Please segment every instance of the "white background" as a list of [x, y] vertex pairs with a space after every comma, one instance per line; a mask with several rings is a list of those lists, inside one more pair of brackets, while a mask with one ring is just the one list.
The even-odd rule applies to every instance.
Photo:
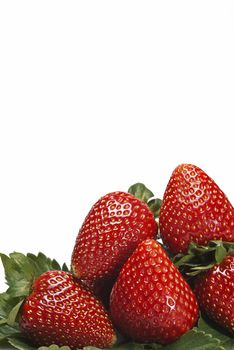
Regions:
[[[100, 196], [115, 190], [126, 190], [134, 182], [142, 181], [161, 198], [173, 169], [182, 162], [193, 163], [206, 170], [234, 203], [233, 131], [232, 122], [234, 114], [234, 1], [109, 1], [0, 1], [0, 251], [8, 254], [12, 251], [35, 252], [42, 251], [46, 254], [68, 264], [77, 232], [91, 206]], [[4, 288], [3, 272], [0, 268], [0, 291]]]

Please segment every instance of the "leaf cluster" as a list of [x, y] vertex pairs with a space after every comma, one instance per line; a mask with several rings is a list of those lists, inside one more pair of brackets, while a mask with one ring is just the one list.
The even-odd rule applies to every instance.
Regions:
[[146, 187], [143, 183], [137, 183], [133, 185], [128, 189], [128, 192], [147, 204], [152, 212], [155, 218], [158, 218], [159, 216], [160, 209], [162, 204], [162, 200], [158, 198], [155, 198], [153, 192]]
[[226, 256], [230, 254], [234, 254], [234, 242], [225, 242], [221, 240], [213, 241], [215, 240], [209, 242], [207, 246], [199, 245], [193, 242], [189, 246], [187, 254], [179, 254], [175, 255], [172, 259], [173, 263], [178, 267], [183, 274], [193, 277], [201, 273], [210, 269], [216, 264], [220, 263]]

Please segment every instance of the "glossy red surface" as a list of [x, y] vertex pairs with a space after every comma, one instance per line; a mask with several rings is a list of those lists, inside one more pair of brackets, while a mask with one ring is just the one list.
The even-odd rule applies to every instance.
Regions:
[[95, 298], [86, 288], [76, 281], [71, 274], [61, 271], [52, 271], [44, 273], [34, 284], [32, 292], [23, 305], [21, 312], [20, 327], [23, 334], [37, 346], [56, 344], [60, 346], [67, 345], [72, 349], [83, 348], [84, 346], [91, 345], [103, 348], [109, 347], [114, 343], [116, 338], [111, 322], [100, 301]]
[[186, 252], [189, 244], [192, 241], [197, 243], [206, 245], [211, 240], [216, 240], [221, 239], [227, 241], [234, 241], [234, 209], [225, 195], [212, 179], [202, 170], [194, 165], [188, 164], [182, 164], [175, 169], [167, 186], [164, 196], [159, 219], [161, 237], [172, 253]]
[[225, 258], [222, 263], [216, 265], [206, 273], [199, 278], [197, 280], [194, 291], [197, 296], [199, 303], [201, 309], [212, 319], [220, 325], [225, 328], [234, 335], [234, 255], [230, 255]]
[[170, 261], [162, 247], [155, 240], [146, 240], [139, 245], [122, 269], [118, 278], [112, 290], [110, 303], [111, 315], [114, 323], [123, 333], [137, 341], [142, 342], [153, 342], [168, 343], [173, 341], [186, 332], [195, 325], [198, 317], [198, 307], [196, 298], [189, 286], [175, 266]]
[[72, 267], [75, 275], [83, 279], [87, 279], [92, 281], [104, 278], [110, 278], [117, 275], [120, 269], [140, 242], [147, 238], [154, 238], [157, 232], [157, 224], [150, 210], [147, 205], [132, 195], [124, 192], [114, 192], [102, 197], [92, 208], [88, 214], [81, 228], [77, 237], [72, 257]]

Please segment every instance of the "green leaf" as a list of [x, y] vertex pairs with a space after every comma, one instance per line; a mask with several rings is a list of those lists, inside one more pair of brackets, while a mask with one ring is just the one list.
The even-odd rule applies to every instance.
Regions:
[[[62, 269], [56, 260], [48, 258], [42, 253], [38, 253], [37, 256], [33, 254], [29, 253], [26, 255], [16, 252], [14, 252], [9, 255], [9, 257], [4, 254], [0, 254], [5, 271], [5, 275], [7, 283], [9, 286], [8, 294], [11, 294], [12, 297], [22, 297], [28, 295], [30, 292], [31, 287], [34, 281], [43, 273], [50, 270], [60, 270]], [[63, 267], [67, 270], [67, 266], [64, 263]]]
[[6, 318], [6, 317], [8, 314], [9, 303], [8, 302], [9, 297], [7, 293], [1, 293], [0, 296], [0, 319]]
[[194, 255], [193, 254], [189, 254], [185, 255], [181, 253], [178, 254], [173, 257], [173, 261], [176, 266], [178, 267], [182, 266], [186, 264], [186, 265], [190, 263], [194, 257]]
[[9, 314], [14, 307], [19, 303], [20, 299], [18, 298], [12, 298], [9, 294], [5, 292], [0, 294], [0, 319], [7, 319]]
[[[116, 350], [144, 350], [144, 345], [142, 344], [132, 342], [130, 343], [126, 343], [113, 346], [111, 349]], [[87, 346], [82, 349], [84, 350], [100, 350], [102, 349], [95, 347], [91, 346]], [[103, 350], [107, 350], [109, 349], [105, 349]]]
[[3, 254], [0, 254], [4, 268], [5, 272], [6, 281], [9, 286], [9, 290], [6, 292], [13, 297], [21, 297], [29, 294], [30, 289], [36, 272], [33, 265], [30, 260], [24, 254], [14, 252], [9, 255], [9, 257]]
[[26, 342], [26, 340], [20, 338], [14, 337], [12, 337], [8, 339], [9, 344], [13, 346], [15, 348], [21, 350], [38, 350], [36, 349], [38, 348], [34, 347]]
[[11, 310], [8, 315], [7, 322], [8, 325], [10, 326], [14, 326], [16, 322], [17, 316], [19, 312], [21, 306], [24, 300], [22, 300], [14, 306]]
[[63, 346], [59, 347], [58, 345], [53, 344], [47, 347], [48, 346], [42, 346], [38, 348], [31, 345], [24, 339], [20, 337], [10, 337], [8, 340], [9, 344], [13, 346], [15, 348], [21, 350], [70, 350], [72, 349], [68, 346]]
[[62, 266], [62, 270], [66, 272], [70, 272], [69, 268], [67, 266], [65, 262]]
[[70, 350], [72, 349], [68, 346], [63, 346], [59, 347], [58, 345], [53, 344], [47, 347], [48, 346], [42, 346], [38, 348], [28, 344], [26, 340], [22, 338], [13, 337], [8, 340], [9, 344], [16, 348], [16, 349], [23, 350]]
[[10, 285], [16, 280], [19, 280], [20, 276], [20, 272], [17, 265], [14, 260], [4, 254], [0, 254], [0, 255], [5, 272], [5, 276], [7, 284]]
[[170, 344], [163, 346], [164, 345], [155, 344], [151, 344], [153, 350], [159, 350], [163, 349], [168, 350], [209, 350], [207, 349], [216, 350], [224, 350], [220, 345], [220, 341], [205, 333], [194, 328], [181, 337], [180, 339]]
[[147, 203], [150, 209], [154, 215], [155, 218], [158, 218], [159, 216], [160, 211], [162, 203], [162, 200], [158, 198], [154, 199], [152, 199]]
[[69, 346], [64, 346], [60, 347], [57, 345], [50, 345], [49, 347], [43, 346], [38, 348], [38, 350], [71, 350]]
[[34, 281], [34, 279], [33, 277], [29, 280], [24, 279], [20, 280], [16, 280], [14, 285], [13, 283], [6, 292], [13, 298], [22, 297], [20, 298], [28, 296], [30, 293], [31, 287]]
[[199, 245], [193, 242], [190, 243], [187, 254], [178, 254], [172, 258], [175, 265], [180, 269], [183, 274], [190, 276], [195, 276], [202, 272], [211, 268], [217, 263], [220, 263], [225, 257], [227, 255], [234, 251], [234, 242], [227, 242], [219, 240], [217, 241], [210, 241], [207, 246]]
[[148, 202], [150, 198], [151, 198], [155, 195], [142, 183], [137, 183], [133, 185], [128, 189], [128, 192], [144, 202]]
[[221, 346], [223, 346], [225, 350], [234, 350], [234, 338], [229, 335], [225, 333], [221, 330], [215, 325], [214, 325], [212, 321], [208, 320], [207, 320], [201, 316], [199, 319], [198, 324], [198, 330], [200, 330], [206, 333], [206, 334], [210, 334], [213, 337], [219, 340], [221, 344]]
[[206, 271], [213, 267], [214, 265], [212, 262], [211, 264], [204, 266], [197, 266], [193, 264], [189, 265], [188, 263], [187, 266], [192, 266], [189, 273], [188, 271], [187, 274], [187, 275], [191, 276], [195, 276], [199, 274], [204, 271]]
[[51, 259], [45, 256], [43, 253], [39, 252], [37, 256], [33, 254], [29, 253], [27, 254], [27, 258], [29, 258], [31, 263], [34, 265], [34, 271], [37, 276], [39, 276], [44, 272], [52, 270], [60, 270], [62, 269], [58, 262], [54, 259]]
[[221, 263], [223, 259], [224, 259], [227, 254], [227, 250], [225, 248], [223, 244], [221, 244], [217, 246], [215, 253], [215, 259], [217, 263]]
[[8, 339], [9, 337], [14, 336], [17, 334], [19, 334], [19, 329], [18, 331], [15, 327], [11, 327], [6, 324], [0, 326], [0, 341], [5, 340], [3, 339]]
[[118, 350], [144, 350], [144, 345], [142, 344], [131, 342], [132, 343], [127, 343], [114, 346], [113, 349]]
[[155, 218], [158, 218], [159, 216], [160, 209], [162, 204], [162, 200], [158, 198], [154, 198], [154, 196], [153, 192], [148, 189], [144, 184], [140, 183], [137, 183], [133, 185], [128, 189], [128, 192], [147, 204], [152, 212]]

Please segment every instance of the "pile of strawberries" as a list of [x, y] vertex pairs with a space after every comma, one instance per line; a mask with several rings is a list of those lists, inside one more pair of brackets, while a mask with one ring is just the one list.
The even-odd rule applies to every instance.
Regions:
[[111, 348], [117, 340], [116, 330], [126, 339], [130, 339], [142, 343], [154, 343], [167, 344], [176, 340], [196, 325], [199, 315], [199, 309], [231, 335], [234, 335], [234, 252], [231, 248], [227, 254], [223, 254], [221, 261], [191, 280], [187, 281], [187, 275], [180, 272], [173, 262], [175, 255], [189, 264], [186, 257], [191, 244], [207, 246], [210, 241], [234, 242], [234, 209], [225, 195], [212, 179], [198, 167], [190, 164], [182, 164], [174, 170], [167, 186], [162, 203], [153, 197], [152, 193], [140, 183], [131, 187], [129, 193], [121, 192], [114, 192], [106, 195], [96, 202], [86, 217], [77, 237], [71, 260], [71, 272], [56, 269], [45, 272], [35, 279], [29, 293], [22, 300], [17, 300], [19, 306], [14, 322], [18, 322], [21, 335], [30, 341], [34, 346], [66, 345], [73, 349], [78, 349], [89, 345], [101, 348]]

